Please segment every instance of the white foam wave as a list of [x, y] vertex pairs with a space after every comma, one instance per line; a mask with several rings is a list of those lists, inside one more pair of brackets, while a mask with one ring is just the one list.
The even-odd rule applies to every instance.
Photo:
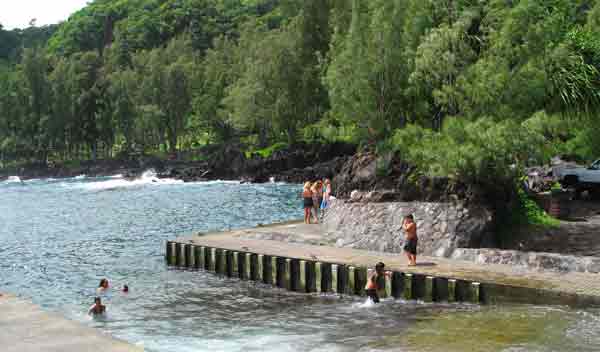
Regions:
[[353, 307], [356, 308], [372, 308], [377, 306], [376, 303], [374, 303], [372, 299], [368, 298], [363, 302], [361, 303], [357, 303], [353, 304]]
[[153, 170], [147, 170], [139, 178], [132, 180], [124, 179], [122, 175], [111, 176], [109, 180], [94, 182], [83, 183], [77, 186], [84, 189], [96, 191], [117, 189], [140, 186], [153, 185], [163, 185], [182, 184], [184, 181], [172, 179], [159, 179]]
[[76, 180], [81, 180], [86, 178], [88, 176], [84, 175], [80, 175], [73, 178]]
[[240, 181], [235, 181], [217, 180], [213, 180], [211, 181], [206, 181], [190, 182], [187, 184], [204, 185], [223, 184], [239, 184], [242, 182]]
[[21, 183], [22, 181], [20, 177], [16, 176], [9, 176], [7, 180], [4, 182], [9, 183]]

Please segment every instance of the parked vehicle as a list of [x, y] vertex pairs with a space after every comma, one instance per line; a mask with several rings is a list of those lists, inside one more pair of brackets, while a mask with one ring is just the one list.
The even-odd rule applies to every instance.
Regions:
[[574, 188], [579, 193], [586, 190], [596, 192], [600, 192], [600, 159], [593, 163], [588, 167], [566, 167], [558, 171], [558, 177], [562, 186], [566, 188]]

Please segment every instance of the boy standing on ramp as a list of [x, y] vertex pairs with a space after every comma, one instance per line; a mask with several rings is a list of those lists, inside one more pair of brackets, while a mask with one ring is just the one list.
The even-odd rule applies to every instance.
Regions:
[[402, 227], [406, 235], [406, 239], [404, 247], [408, 260], [410, 266], [416, 266], [417, 246], [418, 240], [417, 231], [417, 227], [412, 214], [405, 216], [403, 222]]

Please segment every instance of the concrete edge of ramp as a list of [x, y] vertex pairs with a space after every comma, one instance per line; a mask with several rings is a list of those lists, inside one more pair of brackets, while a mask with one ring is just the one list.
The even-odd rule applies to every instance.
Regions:
[[0, 293], [0, 349], [4, 352], [43, 352], [47, 351], [54, 352], [95, 352], [99, 351], [108, 352], [139, 352], [145, 349], [117, 339], [96, 329], [82, 325], [74, 321], [69, 320], [57, 314], [46, 312], [39, 307], [25, 300], [6, 293]]

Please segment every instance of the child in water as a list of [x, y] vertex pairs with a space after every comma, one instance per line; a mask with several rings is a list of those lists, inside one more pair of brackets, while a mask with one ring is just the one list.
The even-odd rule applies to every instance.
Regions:
[[104, 279], [101, 279], [98, 287], [97, 290], [98, 293], [102, 293], [108, 290], [109, 288], [109, 282], [106, 278], [102, 278]]
[[106, 306], [102, 304], [101, 299], [100, 297], [96, 297], [94, 301], [94, 303], [90, 308], [88, 312], [89, 315], [97, 316], [98, 315], [103, 315], [106, 311]]
[[387, 274], [384, 272], [385, 264], [380, 262], [375, 265], [375, 273], [370, 276], [367, 281], [365, 288], [367, 296], [375, 303], [379, 303], [380, 301], [378, 291], [386, 288], [379, 285], [382, 281], [385, 283], [384, 279]]

